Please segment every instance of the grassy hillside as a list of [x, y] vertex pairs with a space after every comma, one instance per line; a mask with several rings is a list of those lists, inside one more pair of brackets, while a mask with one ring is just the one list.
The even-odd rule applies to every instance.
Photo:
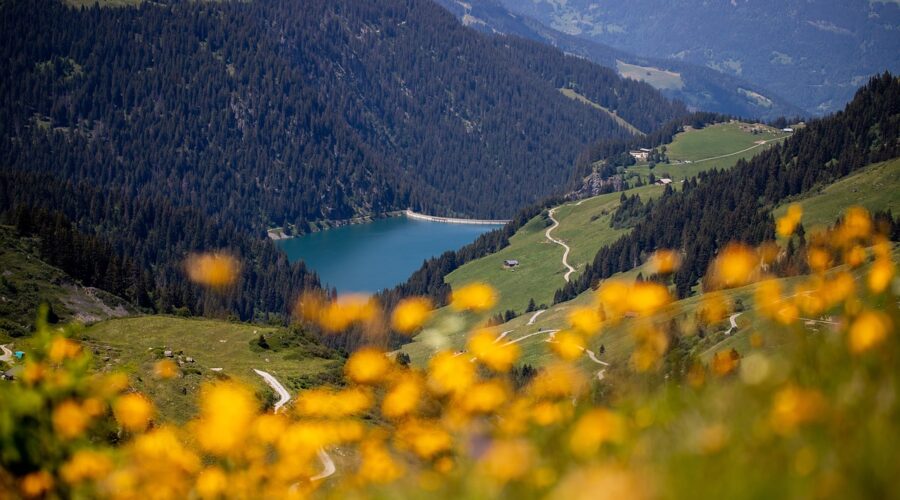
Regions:
[[126, 315], [132, 310], [124, 301], [100, 290], [80, 286], [65, 273], [41, 260], [37, 252], [36, 242], [31, 239], [18, 237], [12, 227], [0, 226], [0, 344], [30, 332], [39, 306], [44, 303], [48, 304], [61, 321], [74, 320], [88, 323], [111, 317]]
[[[676, 135], [672, 142], [666, 145], [666, 153], [670, 160], [671, 164], [658, 164], [652, 170], [645, 161], [627, 168], [627, 172], [639, 174], [645, 181], [651, 172], [658, 178], [669, 177], [677, 181], [695, 176], [701, 172], [715, 168], [726, 169], [733, 167], [739, 159], [749, 159], [760, 151], [777, 143], [790, 135], [766, 126], [741, 122], [731, 122], [711, 125], [701, 129], [690, 129]], [[759, 132], [753, 133], [753, 128]]]
[[772, 212], [777, 216], [783, 216], [789, 203], [798, 202], [804, 209], [803, 224], [808, 229], [831, 225], [846, 208], [852, 205], [860, 205], [871, 211], [890, 209], [894, 215], [900, 214], [900, 157], [898, 158], [869, 166], [836, 182], [807, 195], [782, 204]]
[[[565, 270], [560, 261], [563, 249], [544, 238], [545, 227], [539, 215], [511, 238], [511, 245], [499, 253], [471, 262], [447, 277], [447, 282], [455, 287], [479, 279], [493, 285], [502, 296], [493, 312], [512, 308], [520, 311], [531, 295], [538, 304], [552, 302], [553, 293], [562, 283]], [[851, 205], [862, 205], [871, 211], [889, 209], [897, 213], [900, 208], [896, 193], [900, 191], [900, 158], [872, 165], [817, 191], [779, 206], [773, 211], [776, 216], [783, 215], [789, 203], [798, 202], [804, 207], [803, 223], [809, 229], [830, 224]], [[555, 214], [561, 225], [552, 232], [572, 247], [568, 261], [579, 270], [599, 249], [627, 231], [609, 227], [609, 216], [618, 204], [620, 193], [614, 193], [556, 207]], [[540, 366], [554, 357], [546, 347], [550, 332], [564, 328], [568, 312], [576, 307], [590, 305], [595, 298], [590, 290], [570, 301], [554, 305], [536, 317], [529, 326], [533, 313], [524, 314], [493, 329], [498, 335], [507, 331], [504, 341], [524, 339], [517, 342], [523, 353], [521, 361]], [[738, 327], [729, 332], [730, 322], [726, 317], [705, 336], [683, 339], [689, 351], [707, 361], [716, 351], [734, 348], [743, 353], [750, 349], [750, 332], [766, 333], [761, 318], [754, 312], [753, 295], [756, 284], [725, 291], [726, 298], [736, 307], [732, 313], [741, 313], [734, 319]], [[593, 339], [589, 347], [599, 359], [613, 366], [625, 366], [633, 350], [633, 341], [629, 333], [630, 319], [605, 329], [603, 334]], [[417, 339], [403, 348], [415, 363], [427, 362], [436, 347]], [[680, 318], [694, 315], [702, 296], [695, 295], [672, 305]], [[764, 349], [778, 349], [792, 339], [783, 337], [764, 337]], [[649, 197], [660, 193], [660, 186], [647, 186], [627, 192]], [[829, 325], [815, 318], [799, 319], [810, 332]], [[444, 339], [453, 349], [462, 350], [465, 346], [465, 334]], [[643, 265], [614, 276], [618, 279], [632, 280], [643, 270]], [[789, 290], [804, 276], [779, 279], [784, 289]], [[502, 269], [503, 259], [518, 259], [521, 263], [517, 269]], [[586, 356], [582, 361], [586, 366], [597, 365]], [[894, 247], [895, 257], [900, 254], [900, 247]]]
[[[493, 312], [509, 310], [523, 312], [532, 297], [537, 304], [551, 304], [555, 290], [565, 284], [564, 277], [566, 269], [562, 262], [564, 248], [548, 240], [545, 233], [552, 224], [545, 213], [532, 219], [510, 239], [510, 245], [496, 253], [468, 263], [448, 275], [445, 280], [453, 287], [475, 281], [484, 281], [499, 291], [501, 297]], [[611, 216], [619, 204], [621, 193], [611, 193], [556, 207], [554, 217], [561, 223], [550, 235], [561, 240], [571, 247], [567, 262], [576, 269], [573, 278], [590, 261], [601, 247], [614, 241], [628, 230], [610, 227]], [[662, 186], [645, 186], [628, 192], [640, 194], [644, 200], [662, 193]], [[519, 260], [520, 266], [510, 269], [503, 267], [504, 260]]]
[[[310, 337], [284, 329], [206, 319], [190, 319], [162, 316], [144, 316], [105, 321], [84, 329], [84, 340], [95, 352], [95, 359], [101, 370], [121, 369], [130, 374], [132, 385], [137, 389], [150, 395], [159, 408], [163, 417], [181, 421], [187, 420], [195, 411], [196, 391], [204, 380], [227, 377], [234, 378], [251, 385], [266, 396], [270, 391], [262, 379], [252, 369], [258, 369], [271, 373], [292, 391], [302, 388], [329, 382], [339, 373], [343, 360], [336, 352], [326, 348]], [[172, 380], [161, 380], [153, 376], [153, 367], [163, 356], [165, 350], [173, 351], [174, 359], [182, 364], [182, 375]], [[265, 349], [257, 345], [261, 334], [270, 348]]]

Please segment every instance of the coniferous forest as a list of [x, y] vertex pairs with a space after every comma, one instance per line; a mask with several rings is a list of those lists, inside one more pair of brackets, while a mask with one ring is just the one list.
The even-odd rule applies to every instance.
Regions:
[[[302, 266], [290, 266], [272, 244], [262, 240], [266, 227], [285, 226], [302, 233], [311, 221], [340, 219], [406, 208], [441, 214], [500, 217], [561, 187], [580, 148], [599, 137], [626, 139], [630, 134], [604, 113], [563, 96], [557, 89], [569, 86], [647, 131], [686, 112], [643, 83], [622, 79], [611, 71], [522, 39], [486, 37], [461, 27], [451, 15], [428, 1], [305, 2], [302, 10], [285, 1], [217, 3], [146, 3], [134, 9], [72, 8], [58, 1], [6, 1], [0, 7], [0, 71], [9, 76], [0, 82], [0, 207], [6, 221], [46, 240], [47, 249], [85, 241], [83, 261], [48, 254], [72, 275], [116, 292], [150, 310], [167, 311], [185, 307], [195, 314], [232, 314], [243, 319], [290, 311], [291, 292], [318, 283]], [[190, 250], [225, 248], [246, 260], [245, 281], [229, 297], [212, 299], [183, 280], [180, 263]]]

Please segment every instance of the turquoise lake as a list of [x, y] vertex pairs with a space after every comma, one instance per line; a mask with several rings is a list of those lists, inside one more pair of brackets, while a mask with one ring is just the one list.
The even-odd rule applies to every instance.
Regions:
[[318, 274], [324, 285], [336, 288], [340, 293], [357, 292], [371, 293], [403, 283], [415, 270], [420, 268], [424, 260], [461, 247], [474, 241], [478, 235], [502, 227], [498, 225], [454, 224], [410, 219], [402, 216], [380, 219], [372, 222], [345, 226], [308, 234], [278, 242], [279, 247], [286, 252], [291, 262], [302, 260]]

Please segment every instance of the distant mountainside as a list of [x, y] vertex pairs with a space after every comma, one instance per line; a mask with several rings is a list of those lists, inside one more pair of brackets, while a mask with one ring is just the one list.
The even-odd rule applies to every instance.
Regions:
[[804, 110], [790, 103], [764, 87], [702, 65], [671, 59], [641, 57], [613, 47], [551, 28], [526, 15], [514, 14], [497, 0], [435, 0], [456, 15], [465, 25], [483, 32], [509, 34], [550, 44], [567, 53], [586, 58], [594, 62], [617, 70], [621, 75], [648, 82], [668, 97], [680, 100], [695, 109], [749, 118], [772, 119], [782, 116], [796, 116], [805, 114]]
[[745, 79], [766, 88], [813, 113], [822, 114], [841, 109], [859, 87], [873, 74], [887, 70], [900, 71], [900, 3], [887, 0], [739, 0], [708, 2], [689, 0], [633, 0], [626, 2], [610, 0], [500, 0], [511, 12], [532, 17], [557, 30], [644, 56], [673, 59], [705, 66]]
[[[501, 217], [561, 186], [580, 148], [597, 137], [625, 137], [631, 133], [610, 116], [612, 112], [645, 131], [685, 112], [683, 105], [670, 102], [648, 85], [620, 78], [616, 73], [534, 42], [487, 37], [464, 28], [446, 11], [426, 0], [308, 1], [300, 8], [288, 1], [142, 4], [139, 8], [71, 9], [57, 1], [7, 1], [0, 4], [0, 69], [3, 73], [0, 134], [0, 160], [4, 167], [49, 171], [68, 179], [88, 179], [138, 192], [163, 192], [175, 205], [188, 205], [257, 230], [292, 223], [303, 229], [306, 222], [407, 208], [449, 215]], [[571, 100], [558, 91], [563, 87], [574, 88], [609, 112]]]

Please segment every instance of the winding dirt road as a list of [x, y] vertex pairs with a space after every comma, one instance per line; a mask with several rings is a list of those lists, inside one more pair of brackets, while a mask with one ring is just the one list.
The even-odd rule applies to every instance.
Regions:
[[560, 225], [559, 221], [554, 218], [554, 214], [558, 207], [555, 207], [548, 212], [549, 218], [553, 221], [553, 225], [545, 231], [545, 236], [551, 241], [563, 247], [564, 249], [564, 253], [562, 259], [562, 263], [568, 270], [564, 276], [564, 280], [568, 283], [570, 280], [570, 275], [576, 270], [566, 261], [570, 252], [570, 248], [566, 243], [551, 236], [552, 231]]
[[[258, 369], [254, 369], [255, 373], [264, 379], [265, 382], [278, 394], [280, 398], [274, 405], [274, 411], [277, 413], [291, 398], [290, 394], [284, 386], [273, 376], [267, 372]], [[323, 466], [323, 470], [317, 475], [310, 477], [311, 482], [327, 478], [336, 472], [336, 465], [326, 450], [320, 449], [317, 453], [320, 460]]]
[[11, 350], [5, 345], [0, 345], [0, 349], [4, 353], [0, 357], [0, 361], [7, 362], [5, 363], [12, 364], [13, 362], [13, 358], [14, 354], [12, 350]]

